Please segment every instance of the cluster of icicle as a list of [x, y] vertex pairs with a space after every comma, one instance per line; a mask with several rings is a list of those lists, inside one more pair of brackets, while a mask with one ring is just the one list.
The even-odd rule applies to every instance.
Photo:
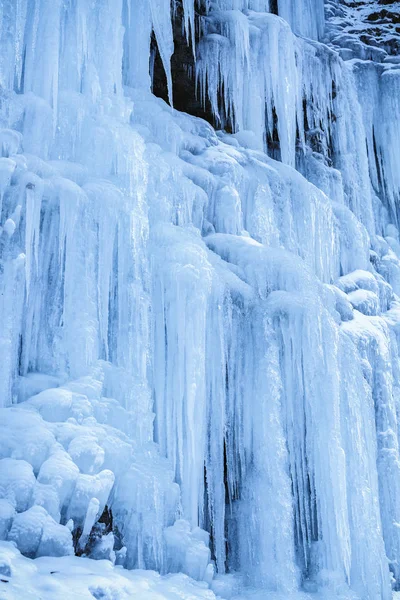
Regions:
[[[126, 548], [124, 566], [183, 571], [211, 582], [212, 573], [238, 572], [246, 584], [284, 592], [323, 589], [339, 594], [351, 589], [364, 599], [391, 598], [390, 572], [400, 580], [400, 466], [399, 443], [400, 388], [400, 251], [397, 210], [400, 185], [400, 77], [395, 63], [345, 62], [321, 41], [324, 27], [323, 0], [278, 0], [279, 16], [270, 13], [268, 0], [218, 0], [205, 8], [198, 44], [194, 39], [195, 4], [183, 0], [185, 29], [195, 52], [198, 90], [222, 127], [229, 121], [234, 133], [217, 132], [206, 122], [175, 111], [150, 93], [149, 59], [151, 35], [154, 30], [172, 98], [171, 55], [174, 47], [170, 0], [5, 0], [0, 11], [0, 207], [0, 353], [0, 397], [8, 433], [0, 449], [0, 459], [31, 463], [29, 496], [19, 503], [17, 479], [0, 486], [0, 496], [12, 505], [1, 535], [15, 540], [13, 521], [38, 504], [65, 528], [72, 513], [86, 535], [106, 504], [112, 508]], [[42, 420], [34, 451], [17, 451], [24, 440], [15, 414]], [[76, 473], [69, 495], [61, 494], [63, 470], [42, 467], [58, 451]], [[278, 135], [280, 162], [266, 156], [267, 138]], [[69, 505], [79, 476], [85, 491], [76, 510]], [[95, 485], [107, 465], [107, 492]], [[48, 435], [52, 444], [39, 446]]]

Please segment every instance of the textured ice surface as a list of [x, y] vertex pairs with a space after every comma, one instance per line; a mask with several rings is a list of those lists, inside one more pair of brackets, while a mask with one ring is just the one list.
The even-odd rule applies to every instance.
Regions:
[[[224, 597], [388, 600], [400, 582], [400, 465], [399, 442], [400, 388], [400, 246], [398, 229], [400, 116], [398, 63], [384, 46], [369, 54], [346, 52], [346, 39], [336, 39], [337, 16], [355, 7], [329, 6], [325, 39], [322, 1], [217, 0], [204, 8], [201, 18], [193, 1], [185, 0], [172, 17], [168, 0], [5, 1], [0, 12], [0, 354], [0, 530], [5, 597], [66, 598], [66, 592], [80, 598], [205, 598]], [[203, 120], [178, 112], [151, 94], [149, 62], [157, 46], [171, 101], [174, 87], [170, 63], [179, 16], [197, 57], [190, 75], [219, 131]], [[156, 573], [122, 571], [122, 567], [160, 571]]]
[[0, 542], [0, 597], [5, 600], [19, 600], [23, 598], [27, 600], [64, 600], [68, 597], [72, 600], [126, 600], [133, 598], [144, 600], [215, 600], [215, 595], [208, 588], [207, 584], [195, 582], [182, 574], [163, 577], [153, 571], [130, 571], [114, 566], [107, 560], [94, 561], [86, 558], [71, 557], [55, 558], [49, 556], [30, 561], [22, 556], [11, 543]]

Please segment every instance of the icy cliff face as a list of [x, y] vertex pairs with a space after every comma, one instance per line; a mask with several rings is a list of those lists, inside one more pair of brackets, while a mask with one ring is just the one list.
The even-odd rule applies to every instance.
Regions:
[[[176, 580], [189, 597], [213, 598], [207, 586], [226, 598], [250, 587], [291, 596], [304, 591], [372, 600], [391, 598], [391, 586], [400, 587], [400, 245], [398, 228], [400, 192], [400, 61], [385, 32], [373, 47], [362, 37], [363, 26], [379, 3], [352, 3], [328, 2], [325, 20], [323, 0], [218, 0], [212, 3], [160, 0], [4, 0], [0, 5], [0, 210], [0, 403], [0, 538], [14, 543], [29, 558], [81, 554], [132, 568], [184, 573], [203, 582], [198, 590], [179, 576], [164, 589], [167, 598]], [[193, 63], [184, 73], [214, 128], [204, 120], [179, 112], [151, 93], [152, 79], [162, 65], [166, 96], [172, 104], [177, 84], [171, 65], [178, 30]], [[378, 16], [394, 37], [396, 18]], [[94, 597], [115, 597], [101, 588]], [[197, 101], [188, 94], [188, 109]]]

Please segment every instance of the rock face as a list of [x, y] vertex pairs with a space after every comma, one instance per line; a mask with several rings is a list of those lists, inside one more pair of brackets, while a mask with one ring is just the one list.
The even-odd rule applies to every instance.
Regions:
[[339, 3], [333, 2], [327, 2], [328, 25], [327, 38], [334, 47], [341, 47], [340, 54], [347, 59], [351, 57], [396, 63], [400, 48], [400, 3], [387, 0], [372, 0], [368, 2], [354, 2], [343, 0]]
[[[182, 575], [160, 580], [155, 574], [120, 576], [129, 590], [142, 586], [176, 596], [175, 581], [188, 596], [230, 598], [254, 589], [295, 599], [305, 592], [319, 592], [322, 598], [389, 599], [400, 584], [400, 235], [400, 70], [397, 3], [306, 0], [219, 0], [212, 2], [153, 0], [6, 0], [0, 12], [0, 430], [0, 534], [6, 577], [13, 577], [14, 564], [30, 570], [10, 542], [37, 565], [101, 560], [123, 567], [183, 573], [202, 582], [195, 586]], [[96, 596], [103, 597], [108, 584], [90, 582]]]

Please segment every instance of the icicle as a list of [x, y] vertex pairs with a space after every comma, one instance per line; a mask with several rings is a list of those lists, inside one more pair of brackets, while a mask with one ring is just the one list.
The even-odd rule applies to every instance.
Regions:
[[1, 157], [0, 160], [0, 224], [1, 222], [1, 218], [3, 202], [3, 198], [6, 191], [11, 182], [11, 178], [16, 166], [16, 162], [12, 159]]
[[[221, 34], [211, 33], [202, 39], [198, 49], [197, 76], [203, 98], [207, 92], [214, 113], [224, 127], [227, 118], [231, 120], [234, 128], [238, 130], [249, 130], [255, 133], [260, 150], [266, 146], [266, 134], [273, 135], [274, 123], [273, 110], [276, 114], [282, 160], [294, 166], [296, 135], [296, 112], [298, 108], [298, 78], [296, 68], [293, 36], [287, 24], [273, 15], [255, 13], [251, 12], [248, 17], [239, 12], [212, 12], [208, 18], [210, 31], [218, 30]], [[223, 102], [218, 101], [223, 92]], [[264, 53], [266, 48], [268, 59]]]
[[294, 32], [303, 36], [318, 40], [322, 38], [325, 26], [324, 5], [324, 0], [278, 0], [278, 14], [290, 24]]
[[26, 174], [21, 183], [23, 191], [26, 195], [26, 204], [25, 221], [26, 219], [25, 232], [26, 259], [25, 261], [27, 294], [29, 295], [30, 287], [30, 283], [33, 275], [39, 271], [39, 253], [40, 219], [43, 189], [42, 182], [38, 177], [32, 174]]
[[171, 106], [173, 105], [173, 100], [172, 77], [170, 61], [174, 50], [174, 46], [171, 21], [171, 15], [170, 0], [150, 0], [150, 6], [152, 22], [160, 54], [163, 64], [167, 80], [167, 84], [169, 101]]

